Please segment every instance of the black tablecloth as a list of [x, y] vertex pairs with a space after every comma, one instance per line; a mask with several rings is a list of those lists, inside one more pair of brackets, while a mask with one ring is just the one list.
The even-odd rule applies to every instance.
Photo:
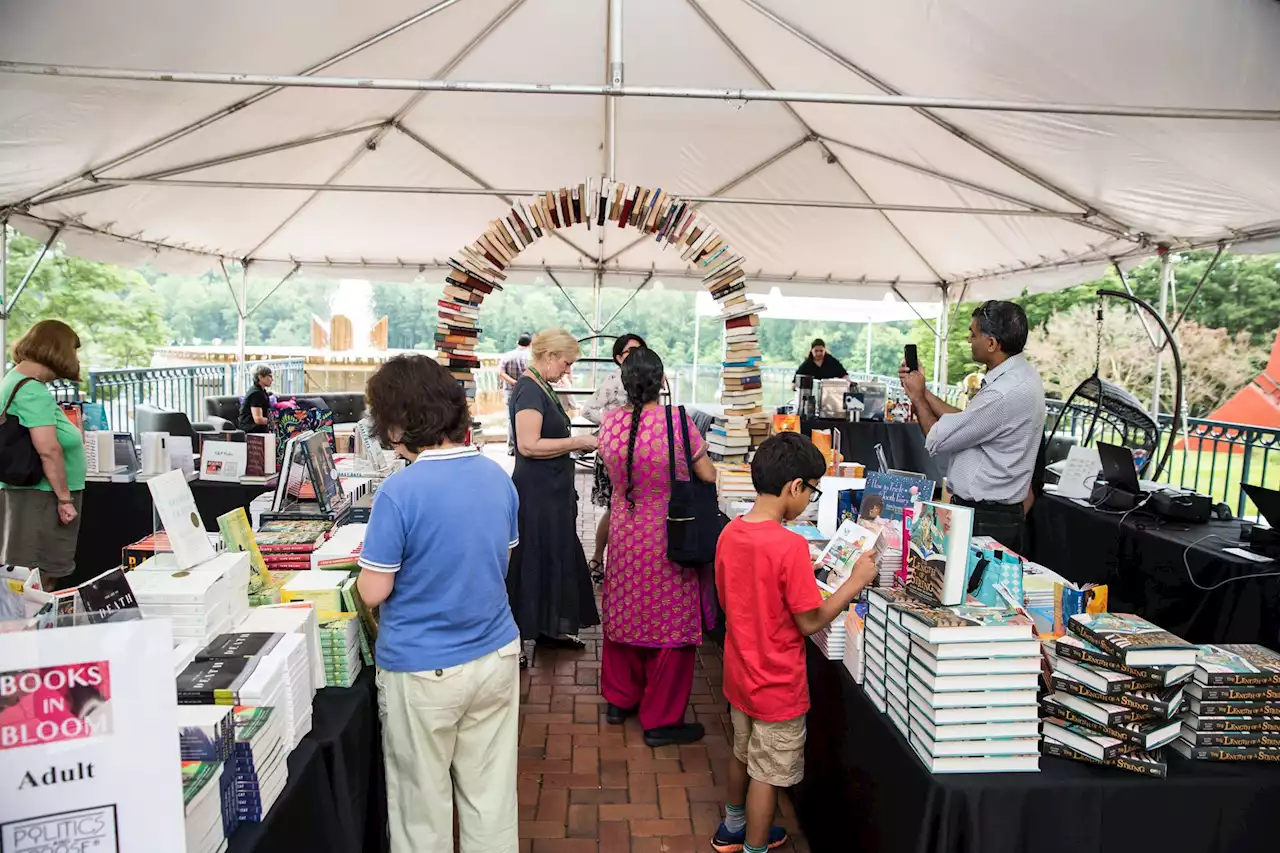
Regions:
[[[1239, 544], [1239, 521], [1189, 524], [1161, 520], [1142, 510], [1126, 515], [1092, 509], [1051, 494], [1036, 500], [1030, 515], [1028, 556], [1076, 582], [1108, 583], [1109, 609], [1115, 612], [1134, 612], [1192, 642], [1258, 643], [1280, 649], [1280, 576], [1231, 581], [1210, 592], [1196, 586], [1213, 586], [1227, 579], [1278, 571], [1277, 563], [1258, 563], [1223, 553], [1222, 548]], [[1203, 539], [1211, 534], [1222, 538]]]
[[1123, 771], [1042, 756], [1040, 773], [931, 775], [887, 717], [878, 712], [840, 662], [826, 661], [811, 643], [807, 643], [812, 708], [809, 714], [805, 780], [792, 793], [803, 828], [815, 853], [855, 850], [906, 853], [1127, 853], [1140, 850], [1174, 853], [1274, 853], [1280, 833], [1280, 769], [1272, 765], [1226, 765], [1185, 761], [1172, 755], [1167, 779], [1150, 779]]
[[385, 787], [373, 671], [365, 670], [351, 689], [326, 688], [318, 692], [314, 702], [312, 731], [304, 737], [289, 759], [289, 782], [262, 824], [243, 824], [229, 841], [229, 853], [362, 853], [383, 853], [387, 848]]
[[923, 433], [918, 423], [890, 423], [863, 421], [854, 423], [840, 420], [818, 418], [801, 420], [801, 430], [806, 436], [813, 430], [838, 429], [841, 436], [841, 452], [845, 461], [861, 463], [871, 472], [881, 469], [873, 446], [881, 443], [890, 466], [894, 469], [922, 473], [937, 483], [941, 483], [937, 465], [925, 449]]
[[[78, 584], [120, 564], [122, 549], [154, 532], [154, 520], [150, 493], [146, 483], [108, 483], [88, 482], [84, 494], [81, 524], [76, 552], [76, 569], [67, 584]], [[240, 507], [247, 507], [252, 500], [268, 489], [262, 486], [216, 483], [198, 480], [189, 484], [207, 531], [217, 532], [217, 517]]]

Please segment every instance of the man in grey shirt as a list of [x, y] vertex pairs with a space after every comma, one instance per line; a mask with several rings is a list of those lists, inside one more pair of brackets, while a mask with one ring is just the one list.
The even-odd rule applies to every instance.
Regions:
[[974, 360], [987, 368], [980, 388], [963, 411], [950, 406], [926, 389], [923, 374], [900, 366], [899, 374], [926, 438], [925, 445], [930, 455], [950, 458], [945, 474], [953, 503], [974, 508], [974, 535], [989, 535], [1013, 551], [1020, 553], [1024, 545], [1024, 502], [1030, 492], [1037, 456], [1042, 442], [1045, 416], [1044, 393], [1040, 376], [1022, 354], [1028, 335], [1028, 322], [1023, 308], [1008, 301], [987, 301], [973, 312], [968, 339]]
[[[530, 348], [533, 334], [525, 332], [520, 335], [515, 349], [500, 356], [497, 373], [500, 386], [504, 393], [504, 402], [509, 407], [511, 393], [515, 385], [527, 369], [530, 358]], [[508, 432], [508, 455], [514, 456], [515, 451], [514, 434], [514, 426], [509, 417]]]

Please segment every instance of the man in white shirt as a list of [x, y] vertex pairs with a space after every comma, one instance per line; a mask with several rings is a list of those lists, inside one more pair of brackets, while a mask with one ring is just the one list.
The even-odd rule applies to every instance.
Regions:
[[1024, 545], [1024, 501], [1030, 491], [1037, 455], [1042, 442], [1045, 416], [1044, 393], [1040, 376], [1022, 354], [1028, 334], [1028, 322], [1023, 308], [1008, 301], [988, 301], [973, 311], [969, 337], [973, 360], [987, 368], [980, 387], [963, 412], [949, 405], [927, 390], [922, 372], [900, 367], [899, 374], [924, 433], [927, 452], [947, 458], [946, 477], [953, 504], [975, 508], [973, 534], [991, 536], [1013, 551], [1020, 552]]
[[[510, 396], [514, 387], [527, 368], [530, 357], [532, 334], [527, 332], [520, 335], [516, 349], [501, 355], [498, 365], [498, 382], [504, 393], [504, 403], [509, 408]], [[513, 456], [515, 451], [514, 438], [514, 425], [509, 422], [508, 437], [508, 455]]]

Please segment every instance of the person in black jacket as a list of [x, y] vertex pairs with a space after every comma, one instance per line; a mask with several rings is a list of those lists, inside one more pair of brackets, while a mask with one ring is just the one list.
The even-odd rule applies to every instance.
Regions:
[[268, 433], [272, 430], [270, 418], [271, 406], [268, 391], [273, 383], [273, 372], [267, 365], [259, 365], [254, 369], [254, 384], [246, 393], [241, 405], [238, 421], [239, 428], [247, 433]]
[[847, 378], [848, 373], [839, 360], [827, 352], [824, 340], [816, 338], [811, 345], [810, 355], [798, 368], [795, 375], [799, 376], [803, 375], [812, 376], [815, 380]]

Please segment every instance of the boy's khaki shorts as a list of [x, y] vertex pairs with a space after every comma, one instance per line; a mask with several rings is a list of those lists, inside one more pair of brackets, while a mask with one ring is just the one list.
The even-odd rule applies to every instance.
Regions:
[[804, 715], [786, 721], [766, 722], [756, 720], [731, 705], [734, 736], [733, 748], [735, 757], [747, 766], [749, 778], [780, 788], [793, 787], [804, 778], [804, 749], [806, 738], [806, 719]]

